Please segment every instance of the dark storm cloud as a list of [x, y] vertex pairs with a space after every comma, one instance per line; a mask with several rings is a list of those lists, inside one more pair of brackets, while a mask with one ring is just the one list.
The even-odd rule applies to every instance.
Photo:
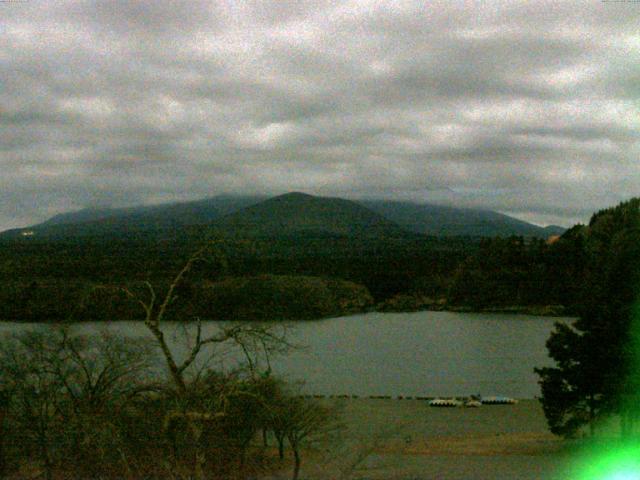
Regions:
[[541, 223], [586, 221], [591, 212], [637, 194], [640, 177], [638, 117], [640, 39], [637, 33], [640, 9], [637, 4], [571, 1], [485, 2], [274, 1], [238, 2], [180, 1], [170, 2], [121, 0], [58, 2], [0, 2], [0, 229], [34, 223], [61, 211], [102, 204], [116, 205], [189, 199], [225, 192], [281, 192], [295, 190], [332, 195], [397, 198], [491, 208]]

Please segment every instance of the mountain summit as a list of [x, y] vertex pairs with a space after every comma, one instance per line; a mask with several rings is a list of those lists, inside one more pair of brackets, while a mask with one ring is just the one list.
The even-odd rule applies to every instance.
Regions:
[[292, 192], [272, 198], [233, 213], [213, 222], [215, 227], [236, 233], [264, 236], [278, 236], [296, 234], [345, 235], [361, 235], [368, 236], [401, 234], [402, 230], [398, 225], [384, 217], [353, 201], [338, 198], [320, 197], [298, 192]]

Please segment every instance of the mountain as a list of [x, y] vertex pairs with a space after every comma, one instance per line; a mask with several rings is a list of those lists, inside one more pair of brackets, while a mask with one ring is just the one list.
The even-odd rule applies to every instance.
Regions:
[[182, 228], [195, 225], [205, 225], [228, 214], [264, 200], [267, 197], [219, 195], [211, 198], [195, 201], [123, 208], [89, 208], [57, 215], [40, 224], [23, 229], [15, 229], [0, 233], [0, 237], [17, 236], [30, 232], [41, 237], [59, 237], [119, 235], [138, 233], [152, 234], [156, 232]]
[[412, 232], [437, 236], [481, 236], [486, 237], [519, 235], [529, 237], [534, 237], [548, 238], [549, 236], [562, 234], [566, 229], [557, 226], [545, 227], [540, 227], [494, 211], [453, 207], [397, 201], [371, 200], [359, 203], [395, 222], [403, 228]]
[[117, 223], [136, 228], [146, 226], [157, 227], [176, 223], [185, 225], [206, 224], [217, 218], [259, 202], [267, 198], [256, 196], [240, 196], [220, 195], [208, 199], [186, 202], [171, 203], [149, 206], [142, 206], [123, 208], [89, 208], [74, 212], [56, 215], [38, 226], [67, 225], [94, 222], [110, 219], [111, 223]]
[[272, 198], [230, 214], [213, 222], [214, 227], [223, 231], [249, 235], [266, 236], [311, 235], [381, 236], [386, 235], [399, 235], [405, 233], [397, 224], [353, 201], [338, 198], [320, 197], [298, 192], [292, 192]]
[[145, 236], [153, 238], [196, 225], [237, 234], [254, 235], [328, 234], [333, 235], [396, 235], [402, 230], [413, 233], [440, 236], [500, 236], [519, 235], [546, 238], [563, 233], [565, 229], [556, 226], [540, 227], [497, 212], [406, 202], [378, 200], [354, 201], [338, 198], [319, 197], [295, 192], [274, 197], [222, 195], [196, 201], [124, 208], [95, 208], [57, 215], [42, 223], [23, 229], [16, 229], [0, 233], [0, 238], [30, 236], [57, 238], [96, 236]]

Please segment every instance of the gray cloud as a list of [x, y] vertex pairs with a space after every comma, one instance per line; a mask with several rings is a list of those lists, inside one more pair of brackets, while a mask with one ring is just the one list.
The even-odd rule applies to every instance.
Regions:
[[637, 34], [640, 9], [636, 4], [574, 1], [481, 2], [277, 1], [233, 2], [186, 1], [166, 2], [132, 0], [59, 2], [52, 1], [0, 2], [0, 230], [34, 223], [58, 212], [101, 204], [117, 205], [191, 199], [221, 193], [277, 193], [294, 190], [359, 198], [380, 197], [491, 208], [542, 224], [586, 221], [591, 212], [637, 194], [640, 182], [638, 88], [640, 45]]

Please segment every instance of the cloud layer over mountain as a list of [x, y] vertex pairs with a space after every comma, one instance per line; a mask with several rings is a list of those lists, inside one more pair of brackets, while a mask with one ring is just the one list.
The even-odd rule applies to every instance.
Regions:
[[640, 4], [632, 2], [582, 1], [471, 2], [275, 0], [271, 1], [10, 1], [0, 2], [0, 230], [37, 222], [55, 213], [91, 205], [145, 203], [197, 198], [225, 192], [270, 193], [300, 190], [323, 195], [396, 198], [490, 208], [542, 224], [586, 221], [590, 212], [640, 193], [640, 86]]

